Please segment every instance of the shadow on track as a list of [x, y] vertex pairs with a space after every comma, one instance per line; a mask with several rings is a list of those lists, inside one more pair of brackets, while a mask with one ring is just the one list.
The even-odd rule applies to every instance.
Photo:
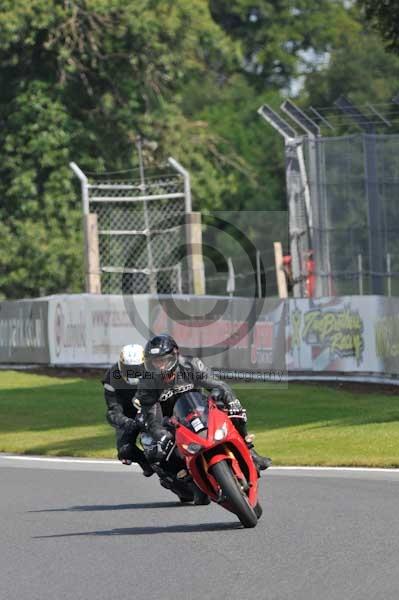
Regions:
[[140, 503], [105, 505], [89, 505], [75, 506], [64, 508], [55, 508], [32, 510], [26, 512], [31, 513], [63, 512], [84, 512], [99, 511], [122, 510], [149, 509], [169, 508], [187, 506], [194, 506], [191, 504], [183, 504], [178, 501], [162, 501], [160, 502]]
[[168, 533], [192, 533], [213, 532], [225, 530], [243, 529], [241, 523], [230, 522], [228, 523], [216, 523], [194, 524], [189, 524], [165, 526], [158, 526], [152, 527], [150, 526], [142, 527], [118, 528], [116, 529], [82, 532], [37, 536], [33, 536], [32, 539], [44, 539], [70, 537], [95, 536], [141, 535], [146, 535]]

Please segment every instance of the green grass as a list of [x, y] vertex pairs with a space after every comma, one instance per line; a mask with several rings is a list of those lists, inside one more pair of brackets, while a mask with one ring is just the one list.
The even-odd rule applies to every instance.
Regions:
[[[267, 388], [256, 386], [241, 387], [238, 394], [248, 411], [250, 431], [256, 432], [256, 449], [273, 457], [274, 465], [338, 465], [399, 467], [399, 396], [374, 393], [354, 393], [323, 386], [290, 384], [286, 386]], [[114, 430], [105, 422], [105, 405], [100, 382], [92, 379], [58, 378], [4, 370], [0, 375], [0, 452], [52, 455], [106, 457], [115, 457]]]

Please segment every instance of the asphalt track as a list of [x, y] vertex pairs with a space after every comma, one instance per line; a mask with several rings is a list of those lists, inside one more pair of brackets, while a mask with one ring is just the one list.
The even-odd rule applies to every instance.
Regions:
[[244, 531], [233, 516], [216, 505], [200, 507], [178, 505], [171, 494], [161, 488], [154, 477], [147, 480], [132, 469], [112, 462], [71, 462], [23, 460], [0, 456], [0, 600], [132, 600], [173, 599], [348, 600], [399, 600], [399, 472], [381, 471], [271, 469], [262, 476], [260, 488], [264, 514], [255, 529]]

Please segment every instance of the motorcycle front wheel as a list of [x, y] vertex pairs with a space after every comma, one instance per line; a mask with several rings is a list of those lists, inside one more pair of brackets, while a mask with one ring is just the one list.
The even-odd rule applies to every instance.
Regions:
[[241, 488], [232, 471], [229, 462], [225, 460], [222, 460], [210, 468], [211, 473], [218, 483], [222, 491], [223, 495], [231, 506], [233, 511], [237, 516], [240, 521], [245, 528], [252, 528], [256, 526], [258, 519], [255, 511], [251, 506], [245, 493]]

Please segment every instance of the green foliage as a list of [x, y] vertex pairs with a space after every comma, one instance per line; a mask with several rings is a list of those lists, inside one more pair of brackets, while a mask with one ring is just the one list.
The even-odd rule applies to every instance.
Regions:
[[323, 107], [332, 107], [336, 99], [342, 94], [348, 97], [358, 105], [363, 106], [367, 103], [388, 103], [398, 90], [399, 64], [399, 58], [386, 52], [383, 43], [375, 33], [368, 31], [361, 22], [357, 21], [351, 29], [342, 35], [340, 46], [331, 52], [328, 68], [311, 74], [307, 77], [305, 89], [308, 97], [306, 101], [314, 106]]
[[200, 190], [206, 182], [207, 191], [201, 195], [211, 204], [211, 197], [220, 195], [214, 181], [218, 180], [215, 157], [210, 149], [218, 144], [209, 128], [185, 117], [180, 107], [183, 90], [187, 82], [211, 72], [216, 77], [221, 67], [226, 74], [234, 51], [232, 43], [212, 20], [205, 2], [197, 0], [189, 4], [183, 1], [153, 0], [83, 0], [75, 2], [17, 0], [3, 3], [0, 9], [0, 91], [0, 161], [1, 225], [0, 256], [3, 267], [0, 277], [0, 289], [7, 298], [66, 291], [79, 291], [82, 287], [81, 212], [77, 186], [68, 167], [69, 160], [75, 160], [87, 170], [115, 170], [130, 167], [134, 152], [134, 139], [139, 133], [155, 142], [156, 152], [149, 158], [155, 165], [178, 145], [187, 167], [197, 167]]
[[344, 22], [351, 18], [342, 0], [281, 0], [277, 1], [270, 0], [210, 0], [211, 10], [215, 19], [232, 38], [240, 42], [244, 59], [241, 63], [241, 68], [258, 89], [273, 86], [279, 89], [290, 86], [292, 78], [315, 68], [317, 64], [336, 42]]
[[265, 101], [277, 107], [298, 76], [306, 75], [306, 92], [312, 103], [327, 102], [348, 84], [354, 92], [367, 89], [366, 77], [360, 75], [369, 64], [377, 75], [373, 87], [380, 97], [392, 91], [394, 78], [389, 76], [391, 66], [374, 36], [363, 32], [357, 11], [342, 0], [255, 0], [190, 0], [3, 0], [0, 6], [0, 224], [0, 297], [16, 298], [47, 293], [81, 291], [83, 286], [81, 207], [78, 184], [67, 165], [72, 159], [88, 171], [129, 169], [136, 161], [135, 139], [138, 133], [153, 143], [145, 151], [146, 166], [157, 167], [171, 153], [192, 172], [194, 206], [201, 210], [282, 210], [285, 206], [283, 155], [281, 138], [261, 121], [255, 110]]
[[388, 49], [397, 53], [399, 52], [399, 5], [397, 0], [358, 0], [359, 5], [364, 8], [366, 16], [381, 34], [385, 42]]

